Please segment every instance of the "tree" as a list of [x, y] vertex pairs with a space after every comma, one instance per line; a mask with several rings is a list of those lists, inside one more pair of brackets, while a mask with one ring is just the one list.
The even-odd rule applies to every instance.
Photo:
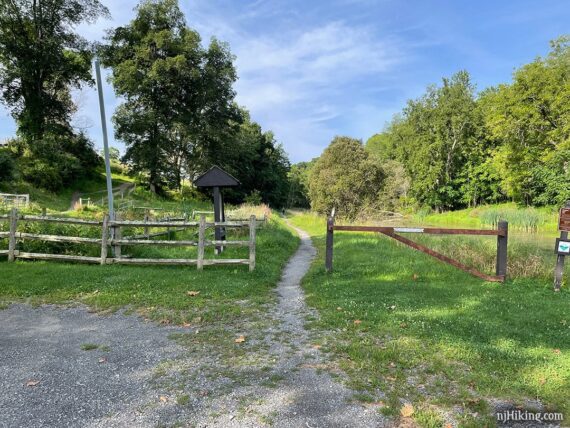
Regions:
[[384, 175], [380, 167], [369, 155], [360, 141], [347, 137], [335, 137], [315, 163], [310, 175], [309, 184], [309, 193], [312, 209], [323, 214], [329, 214], [334, 207], [339, 216], [350, 218], [356, 217], [361, 210], [377, 206], [384, 182]]
[[462, 71], [449, 78], [444, 79], [441, 87], [432, 86], [428, 87], [426, 94], [416, 100], [409, 101], [402, 114], [394, 118], [385, 133], [373, 138], [368, 144], [369, 149], [383, 160], [391, 159], [399, 161], [411, 179], [410, 194], [417, 202], [430, 206], [438, 210], [458, 208], [467, 205], [475, 205], [480, 202], [489, 200], [493, 191], [492, 175], [485, 175], [487, 171], [478, 168], [489, 156], [492, 145], [485, 136], [483, 117], [475, 98], [474, 89], [467, 72]]
[[70, 124], [70, 119], [76, 108], [71, 98], [71, 89], [92, 84], [91, 69], [92, 45], [74, 31], [74, 26], [83, 22], [92, 22], [100, 17], [108, 16], [108, 10], [97, 0], [0, 0], [0, 89], [3, 101], [8, 107], [17, 123], [20, 138], [15, 144], [22, 177], [36, 185], [52, 190], [56, 190], [80, 177], [92, 173], [99, 161], [92, 144], [83, 133], [76, 133]]
[[491, 138], [495, 140], [498, 146], [493, 156], [493, 162], [500, 178], [502, 188], [513, 200], [527, 204], [561, 204], [570, 197], [570, 169], [567, 162], [570, 157], [570, 110], [568, 106], [570, 102], [570, 37], [564, 37], [552, 42], [552, 50], [546, 58], [539, 58], [515, 71], [512, 84], [503, 84], [482, 93], [481, 104], [485, 117], [485, 122]]
[[240, 118], [234, 102], [235, 93], [231, 85], [237, 78], [233, 64], [233, 59], [226, 45], [213, 39], [207, 50], [202, 47], [199, 34], [187, 26], [176, 0], [143, 0], [137, 8], [137, 15], [127, 26], [114, 29], [107, 34], [107, 44], [100, 49], [103, 64], [113, 69], [111, 80], [116, 93], [125, 100], [112, 116], [116, 127], [116, 137], [124, 141], [127, 147], [124, 160], [129, 163], [134, 171], [148, 174], [148, 182], [152, 190], [158, 192], [165, 186], [179, 186], [185, 173], [193, 177], [197, 172], [222, 160], [224, 155], [223, 145], [239, 124]]
[[217, 163], [241, 181], [241, 185], [235, 189], [228, 189], [227, 200], [234, 202], [241, 202], [249, 195], [259, 193], [261, 201], [279, 209], [286, 205], [289, 192], [289, 186], [288, 175], [290, 168], [289, 160], [282, 146], [276, 142], [272, 132], [264, 132], [258, 123], [251, 121], [248, 111], [241, 109], [240, 114], [242, 121], [235, 135], [229, 136], [222, 146], [223, 154]]
[[287, 204], [288, 207], [303, 208], [310, 208], [309, 189], [309, 182], [310, 172], [315, 160], [308, 162], [300, 162], [291, 166], [288, 176], [290, 189]]
[[92, 49], [90, 44], [72, 29], [81, 22], [92, 22], [101, 17], [108, 16], [108, 11], [98, 0], [0, 0], [0, 88], [4, 102], [9, 108], [18, 125], [18, 132], [33, 149], [35, 142], [42, 140], [46, 132], [58, 133], [70, 131], [69, 121], [74, 109], [69, 89], [92, 83], [91, 70]]

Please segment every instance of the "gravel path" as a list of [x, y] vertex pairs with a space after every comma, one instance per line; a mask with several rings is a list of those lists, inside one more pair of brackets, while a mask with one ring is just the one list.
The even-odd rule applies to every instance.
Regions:
[[[342, 376], [317, 348], [304, 327], [306, 316], [318, 316], [306, 307], [300, 283], [316, 253], [308, 234], [296, 228], [302, 243], [286, 267], [276, 290], [276, 302], [238, 325], [203, 325], [186, 328], [163, 327], [123, 313], [104, 316], [89, 313], [85, 307], [65, 308], [46, 306], [35, 308], [23, 305], [12, 305], [0, 313], [0, 427], [154, 427], [158, 426], [237, 427], [375, 427], [389, 425], [376, 409], [358, 404], [352, 398], [353, 392], [332, 377], [331, 372]], [[247, 338], [244, 343], [234, 344], [234, 337], [244, 333]], [[90, 344], [97, 345], [98, 349], [86, 350]]]

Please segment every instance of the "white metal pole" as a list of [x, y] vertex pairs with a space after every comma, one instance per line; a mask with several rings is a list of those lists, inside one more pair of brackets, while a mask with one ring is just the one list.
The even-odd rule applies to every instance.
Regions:
[[95, 65], [96, 77], [98, 92], [100, 111], [102, 127], [103, 139], [106, 173], [106, 177], [108, 198], [109, 216], [111, 220], [115, 220], [114, 206], [112, 184], [108, 138], [107, 134], [106, 117], [104, 103], [102, 83], [99, 60], [95, 59]]

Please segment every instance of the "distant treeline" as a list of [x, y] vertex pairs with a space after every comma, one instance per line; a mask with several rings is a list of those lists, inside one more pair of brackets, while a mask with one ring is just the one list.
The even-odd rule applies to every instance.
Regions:
[[461, 71], [449, 78], [444, 78], [441, 85], [428, 87], [425, 94], [417, 99], [408, 101], [402, 112], [396, 115], [383, 131], [371, 137], [365, 144], [346, 137], [337, 137], [319, 158], [309, 163], [294, 165], [292, 171], [293, 200], [300, 204], [309, 204], [319, 212], [328, 212], [335, 206], [347, 215], [353, 216], [369, 209], [396, 209], [427, 206], [439, 211], [510, 200], [525, 205], [560, 205], [570, 198], [570, 37], [562, 37], [551, 43], [551, 50], [547, 57], [539, 58], [515, 71], [511, 83], [489, 88], [477, 93], [467, 71]]
[[[289, 189], [287, 176], [290, 166], [287, 156], [272, 134], [251, 120], [247, 110], [237, 105], [233, 85], [237, 79], [233, 56], [227, 45], [214, 38], [204, 47], [198, 33], [188, 26], [176, 0], [142, 0], [135, 10], [133, 20], [126, 25], [108, 30], [106, 38], [98, 43], [88, 42], [73, 29], [79, 24], [109, 17], [108, 9], [98, 0], [44, 0], [37, 2], [0, 0], [0, 96], [17, 123], [17, 136], [9, 142], [7, 149], [0, 150], [0, 182], [8, 183], [23, 180], [54, 191], [73, 184], [77, 179], [92, 173], [102, 162], [85, 134], [71, 125], [77, 106], [72, 96], [72, 89], [93, 85], [92, 62], [96, 51], [103, 64], [112, 70], [110, 81], [121, 103], [113, 114], [115, 136], [127, 146], [122, 160], [135, 175], [154, 192], [163, 194], [172, 189], [180, 189], [185, 179], [192, 179], [215, 163], [227, 170], [241, 181], [242, 187], [228, 195], [229, 200], [237, 202], [247, 199], [282, 206], [286, 204]], [[98, 112], [89, 112], [91, 117], [98, 118]]]

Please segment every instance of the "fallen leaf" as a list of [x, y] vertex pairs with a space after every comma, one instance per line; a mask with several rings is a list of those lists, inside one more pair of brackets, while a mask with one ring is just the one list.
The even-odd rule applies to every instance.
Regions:
[[553, 353], [558, 355], [559, 354], [561, 353], [560, 349], [555, 349], [554, 348]]
[[357, 319], [358, 320], [354, 320], [354, 324], [357, 325], [361, 324], [362, 321]]
[[407, 418], [412, 416], [414, 412], [414, 409], [412, 405], [410, 404], [406, 404], [401, 408], [400, 412], [403, 417]]
[[449, 423], [445, 425], [445, 428], [453, 428], [453, 425], [450, 423]]
[[38, 385], [41, 382], [38, 380], [29, 380], [26, 382], [26, 386], [31, 387]]
[[244, 340], [246, 340], [244, 335], [241, 335], [233, 341], [236, 343], [241, 343], [246, 341]]
[[539, 383], [542, 385], [544, 385], [546, 383], [546, 379], [543, 377], [539, 379]]
[[187, 295], [192, 297], [197, 296], [200, 294], [200, 291], [187, 291]]
[[104, 363], [107, 362], [107, 358], [103, 357], [99, 358], [98, 362], [100, 363]]
[[412, 278], [415, 282], [418, 278], [418, 276], [415, 272], [412, 277]]
[[320, 349], [321, 347], [321, 345], [317, 344], [312, 345], [312, 348], [315, 349]]
[[182, 327], [188, 328], [191, 327], [191, 324], [186, 322], [185, 321], [182, 325]]
[[403, 328], [407, 328], [408, 326], [408, 324], [404, 322], [402, 322], [401, 324], [400, 322], [400, 327]]
[[169, 399], [165, 396], [160, 396], [159, 398], [161, 402], [167, 402], [168, 400]]

